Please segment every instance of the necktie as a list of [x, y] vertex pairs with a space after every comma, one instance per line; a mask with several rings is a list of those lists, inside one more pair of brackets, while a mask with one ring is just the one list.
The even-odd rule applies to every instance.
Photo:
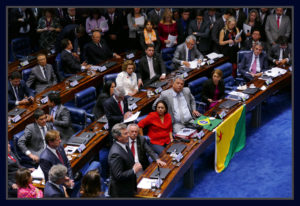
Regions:
[[128, 145], [127, 143], [126, 145], [126, 149], [129, 156], [134, 160], [134, 158], [131, 151], [130, 150], [129, 146]]
[[15, 91], [18, 102], [20, 98], [19, 97], [18, 90], [18, 86], [13, 87], [15, 88]]
[[118, 101], [118, 105], [121, 112], [123, 115], [123, 109], [122, 108], [121, 101]]
[[15, 160], [9, 153], [8, 156], [12, 161], [16, 162], [16, 158]]
[[64, 162], [62, 157], [59, 151], [58, 150], [57, 148], [56, 151], [56, 152], [61, 163], [64, 165]]
[[135, 157], [135, 153], [134, 142], [136, 141], [132, 141], [131, 147], [131, 151], [133, 155], [133, 157]]
[[102, 46], [99, 42], [98, 44], [98, 47], [101, 48], [102, 48]]
[[113, 14], [110, 15], [111, 19], [111, 20], [112, 25], [114, 21]]
[[201, 23], [197, 23], [198, 30], [200, 30], [200, 27]]
[[73, 16], [72, 18], [72, 22], [75, 23], [75, 17]]
[[280, 24], [280, 16], [277, 16], [277, 24], [279, 30]]
[[45, 140], [45, 127], [44, 126], [40, 127], [42, 128], [42, 133], [43, 139], [44, 141], [43, 140], [44, 145], [44, 149], [46, 147]]
[[182, 110], [181, 102], [180, 97], [180, 93], [178, 93], [176, 99], [177, 97], [178, 107], [180, 118], [180, 122], [183, 123], [184, 123], [184, 116]]
[[255, 56], [255, 58], [251, 68], [251, 72], [252, 74], [256, 74], [256, 63], [257, 65], [256, 61], [257, 63], [257, 58], [259, 57]]
[[44, 77], [46, 80], [46, 67], [43, 67]]
[[188, 61], [191, 61], [191, 51], [192, 50], [188, 49]]

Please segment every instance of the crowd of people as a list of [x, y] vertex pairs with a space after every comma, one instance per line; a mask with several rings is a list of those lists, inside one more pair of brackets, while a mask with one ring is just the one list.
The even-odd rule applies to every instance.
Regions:
[[[24, 134], [18, 141], [17, 145], [23, 154], [28, 157], [25, 168], [20, 162], [8, 143], [8, 197], [28, 198], [59, 197], [134, 197], [137, 179], [149, 164], [149, 159], [163, 167], [167, 164], [158, 158], [160, 154], [173, 140], [174, 135], [201, 114], [197, 111], [195, 99], [189, 88], [184, 86], [185, 82], [182, 76], [175, 76], [171, 88], [162, 92], [153, 105], [153, 111], [137, 124], [121, 124], [133, 114], [128, 107], [128, 99], [141, 89], [156, 81], [163, 81], [167, 75], [167, 69], [161, 54], [163, 49], [174, 48], [174, 54], [171, 67], [175, 69], [182, 67], [190, 67], [191, 62], [195, 60], [200, 64], [206, 55], [212, 52], [221, 53], [228, 58], [233, 67], [232, 76], [236, 77], [239, 72], [247, 82], [272, 67], [292, 64], [291, 27], [291, 8], [236, 8], [232, 9], [198, 8], [189, 9], [147, 8], [92, 8], [9, 8], [9, 25], [8, 33], [9, 41], [21, 37], [31, 38], [31, 48], [37, 50], [55, 48], [56, 53], [60, 54], [62, 68], [65, 74], [75, 74], [81, 71], [90, 70], [92, 65], [97, 65], [113, 57], [119, 59], [121, 52], [137, 50], [144, 52], [137, 72], [135, 61], [125, 60], [115, 81], [106, 81], [100, 89], [93, 112], [96, 118], [105, 115], [108, 121], [109, 133], [106, 143], [86, 169], [73, 175], [70, 163], [63, 148], [63, 144], [75, 133], [71, 125], [70, 111], [62, 104], [60, 94], [50, 93], [48, 97], [49, 114], [40, 109], [34, 111], [34, 122], [25, 127]], [[8, 89], [8, 105], [9, 111], [19, 105], [26, 105], [33, 101], [35, 95], [58, 83], [60, 78], [51, 65], [47, 63], [46, 55], [40, 52], [37, 56], [37, 64], [32, 70], [28, 79], [24, 81], [20, 72], [16, 71], [9, 76]], [[212, 108], [225, 97], [225, 88], [222, 71], [217, 69], [211, 73], [211, 78], [204, 83], [201, 98], [207, 105], [206, 109]], [[31, 174], [40, 165], [46, 180], [44, 192], [33, 186]], [[242, 50], [250, 51], [238, 62], [237, 53]], [[107, 185], [109, 193], [105, 194], [103, 185]], [[149, 137], [149, 144], [144, 135]]]

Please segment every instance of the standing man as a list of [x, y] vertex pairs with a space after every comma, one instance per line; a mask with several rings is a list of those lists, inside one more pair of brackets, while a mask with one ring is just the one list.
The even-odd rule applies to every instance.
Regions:
[[188, 30], [190, 21], [189, 16], [190, 18], [190, 10], [188, 9], [184, 9], [181, 14], [181, 18], [176, 21], [177, 25], [178, 34], [178, 38], [177, 40], [178, 44], [179, 44], [183, 43], [185, 39], [188, 35]]
[[129, 140], [129, 134], [127, 128], [125, 124], [115, 124], [111, 131], [113, 137], [115, 141], [111, 148], [108, 156], [108, 160], [110, 168], [111, 174], [111, 179], [109, 187], [109, 195], [112, 197], [133, 197], [137, 189], [137, 185], [136, 174], [142, 169], [142, 165], [139, 163], [135, 163], [133, 155], [127, 144]]
[[39, 64], [34, 67], [33, 67], [29, 77], [26, 83], [27, 87], [31, 87], [34, 88], [37, 93], [37, 94], [45, 90], [45, 89], [54, 85], [57, 84], [57, 78], [52, 67], [52, 65], [48, 64], [47, 63], [47, 59], [45, 54], [41, 53], [40, 52], [37, 56], [37, 61], [38, 63]]

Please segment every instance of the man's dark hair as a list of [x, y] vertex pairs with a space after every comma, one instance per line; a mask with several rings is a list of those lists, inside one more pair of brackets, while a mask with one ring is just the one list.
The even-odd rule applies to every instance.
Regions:
[[11, 81], [12, 80], [17, 79], [22, 79], [22, 76], [20, 72], [18, 71], [14, 71], [10, 76]]
[[261, 30], [260, 29], [256, 27], [257, 28], [252, 29], [251, 33], [252, 35], [254, 31], [258, 31], [261, 35]]
[[190, 12], [188, 13], [192, 12], [189, 10], [191, 9], [185, 8], [183, 9], [181, 14], [183, 14], [185, 12]]
[[203, 18], [204, 14], [202, 10], [197, 10], [196, 13], [196, 18], [198, 16], [202, 16]]
[[61, 48], [66, 49], [66, 47], [67, 47], [69, 43], [69, 39], [65, 38], [61, 41]]
[[75, 28], [75, 33], [80, 35], [83, 36], [86, 32], [85, 28], [81, 25], [80, 25], [76, 27]]
[[48, 99], [56, 105], [60, 105], [61, 103], [61, 99], [59, 94], [57, 93], [51, 93], [48, 95]]
[[45, 113], [42, 109], [36, 109], [34, 112], [33, 117], [34, 115], [35, 120], [38, 120], [39, 118], [40, 117], [46, 114]]
[[277, 44], [283, 45], [287, 45], [288, 43], [288, 38], [285, 36], [279, 36], [277, 40], [276, 41]]
[[150, 47], [154, 48], [156, 47], [152, 44], [146, 44], [146, 49], [144, 50], [146, 50]]
[[226, 9], [224, 13], [224, 14], [229, 15], [231, 15], [231, 17], [234, 13], [233, 9]]

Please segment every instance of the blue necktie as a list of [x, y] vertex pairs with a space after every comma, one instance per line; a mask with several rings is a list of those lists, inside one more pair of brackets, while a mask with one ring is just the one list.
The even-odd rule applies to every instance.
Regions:
[[188, 49], [188, 61], [191, 61], [191, 51], [192, 50]]

